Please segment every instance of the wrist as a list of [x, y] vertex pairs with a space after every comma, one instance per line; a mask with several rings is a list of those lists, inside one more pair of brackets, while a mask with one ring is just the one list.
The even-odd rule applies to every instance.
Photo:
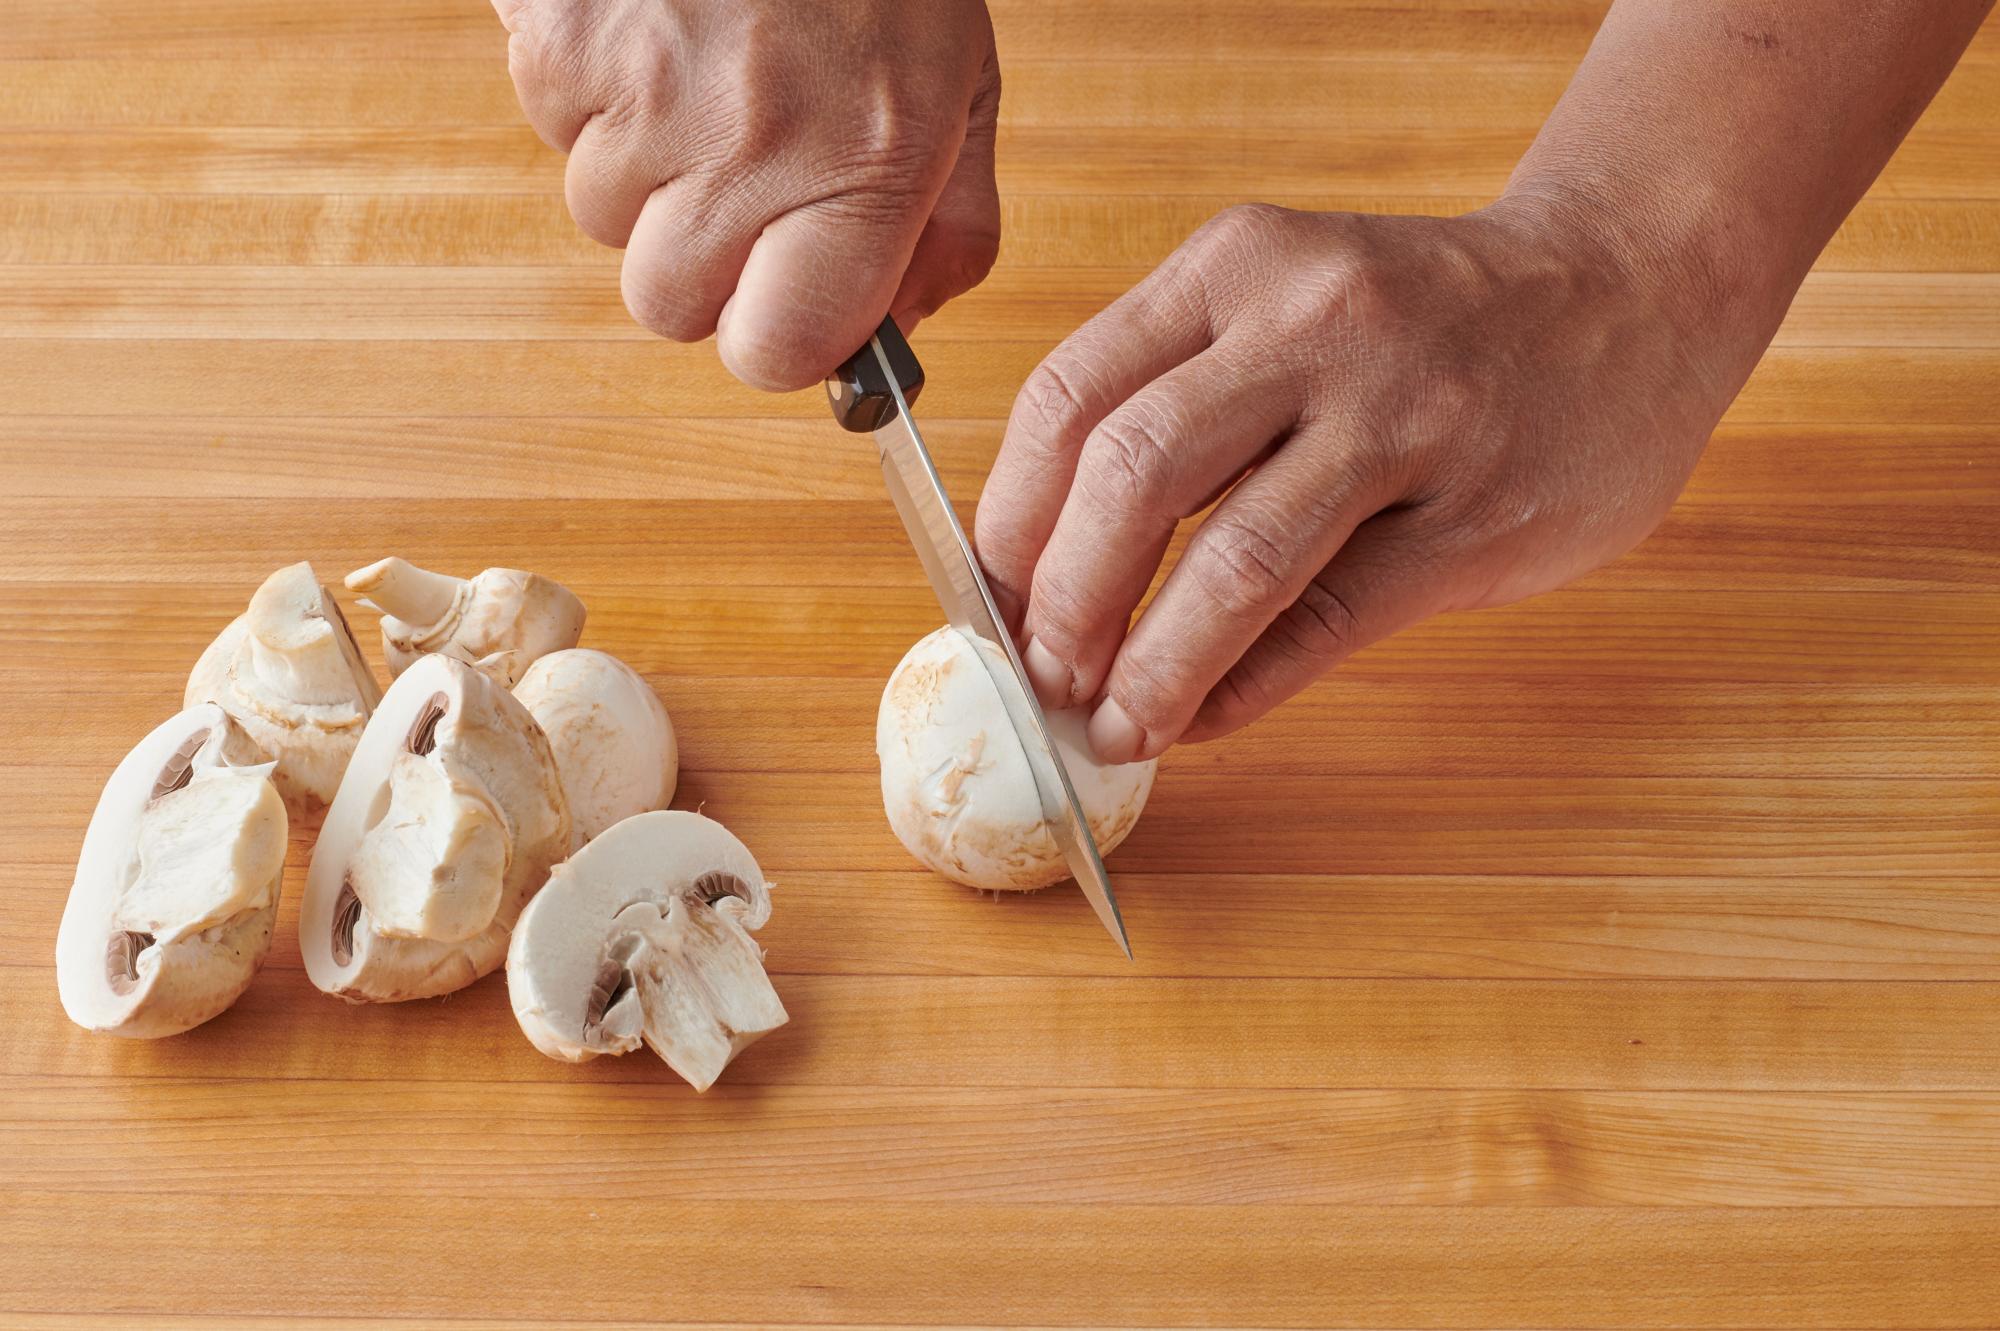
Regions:
[[1668, 187], [1587, 170], [1537, 169], [1517, 172], [1500, 199], [1482, 212], [1496, 223], [1555, 253], [1566, 267], [1618, 285], [1718, 377], [1717, 387], [1732, 396], [1768, 344], [1814, 256], [1789, 243], [1781, 230], [1708, 183], [1675, 181]]

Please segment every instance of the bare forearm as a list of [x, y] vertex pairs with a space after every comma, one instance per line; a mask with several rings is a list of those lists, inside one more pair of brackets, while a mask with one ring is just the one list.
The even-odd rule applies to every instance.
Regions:
[[1923, 111], [1972, 37], [1994, 0], [1814, 0], [1618, 0], [1565, 95], [1510, 181], [1508, 194], [1570, 212], [1602, 235], [1642, 272], [1659, 279], [1682, 318], [1727, 324], [1759, 353], [1809, 267]]

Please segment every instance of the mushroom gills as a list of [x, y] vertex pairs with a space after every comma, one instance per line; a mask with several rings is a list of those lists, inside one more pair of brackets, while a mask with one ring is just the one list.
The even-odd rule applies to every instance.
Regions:
[[609, 828], [554, 871], [546, 887], [528, 904], [513, 933], [507, 964], [510, 1001], [524, 1033], [545, 1055], [573, 1063], [648, 1046], [699, 1091], [707, 1089], [739, 1053], [789, 1020], [751, 933], [769, 918], [771, 889], [747, 849], [721, 825], [697, 813], [662, 811], [638, 814]]
[[107, 783], [86, 839], [57, 941], [58, 979], [65, 1011], [87, 1029], [143, 1038], [175, 1034], [216, 1016], [239, 996], [268, 952], [288, 842], [287, 818], [267, 761], [244, 764], [254, 748], [219, 706], [204, 703], [171, 719], [138, 744]]
[[762, 1036], [783, 1026], [789, 1017], [764, 971], [758, 946], [738, 924], [711, 905], [678, 896], [668, 903], [664, 916], [656, 902], [635, 902], [613, 918], [614, 933], [600, 977], [616, 970], [595, 1023], [586, 1016], [585, 1040], [603, 1053], [623, 1054], [636, 1048], [641, 1040], [698, 1090], [707, 1090], [736, 1056]]
[[455, 658], [432, 654], [399, 676], [368, 724], [315, 845], [301, 912], [301, 948], [309, 976], [320, 989], [352, 1001], [398, 1001], [435, 996], [468, 985], [501, 964], [515, 918], [571, 844], [571, 822], [547, 741], [527, 711], [496, 681]]

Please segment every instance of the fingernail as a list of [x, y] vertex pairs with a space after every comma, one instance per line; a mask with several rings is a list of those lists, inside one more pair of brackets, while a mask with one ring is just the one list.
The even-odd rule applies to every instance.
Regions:
[[1087, 726], [1087, 738], [1100, 760], [1113, 764], [1127, 763], [1136, 759], [1144, 747], [1146, 735], [1113, 698], [1106, 698], [1097, 709]]
[[1069, 707], [1072, 703], [1073, 677], [1071, 670], [1035, 638], [1030, 637], [1023, 655], [1023, 664], [1039, 698], [1044, 706], [1057, 709]]

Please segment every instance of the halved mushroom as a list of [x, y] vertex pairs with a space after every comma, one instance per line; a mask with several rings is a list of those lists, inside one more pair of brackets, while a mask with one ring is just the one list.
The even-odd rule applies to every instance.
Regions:
[[766, 975], [752, 933], [770, 917], [770, 889], [749, 850], [721, 825], [697, 813], [667, 811], [639, 814], [608, 829], [556, 870], [519, 919], [508, 954], [508, 984], [513, 1010], [527, 1038], [548, 1057], [573, 1062], [635, 1050], [642, 1040], [698, 1091], [707, 1089], [739, 1052], [789, 1019]]
[[547, 740], [524, 707], [496, 682], [456, 658], [425, 656], [396, 680], [366, 729], [320, 834], [309, 869], [300, 922], [302, 952], [310, 978], [323, 990], [354, 1001], [397, 1001], [439, 995], [468, 985], [501, 964], [514, 920], [571, 845], [571, 822]]
[[634, 814], [662, 809], [671, 801], [677, 784], [678, 754], [675, 733], [664, 705], [645, 680], [623, 662], [605, 652], [571, 648], [544, 656], [531, 665], [513, 691], [548, 735], [571, 811], [579, 845]]
[[[1069, 878], [1069, 870], [1045, 822], [1033, 776], [990, 675], [963, 633], [945, 626], [917, 642], [891, 675], [878, 710], [877, 749], [885, 808], [894, 833], [916, 859], [956, 882], [984, 889], [1034, 890]], [[1097, 760], [1087, 741], [1085, 708], [1048, 713], [1047, 723], [1101, 853], [1109, 855], [1135, 827], [1152, 787], [1158, 760], [1111, 766]]]
[[309, 562], [278, 569], [256, 590], [245, 613], [229, 624], [200, 657], [185, 688], [184, 707], [212, 701], [223, 707], [254, 744], [276, 762], [275, 781], [293, 815], [309, 819], [331, 801], [380, 692], [334, 599], [317, 579]]
[[476, 665], [511, 688], [534, 661], [543, 655], [576, 646], [585, 620], [585, 610], [578, 598], [561, 585], [541, 575], [514, 569], [489, 568], [468, 581], [418, 568], [397, 557], [389, 557], [349, 574], [344, 581], [349, 590], [368, 596], [363, 604], [380, 612], [384, 652], [392, 675], [399, 675], [425, 654], [444, 654]]
[[57, 939], [58, 984], [64, 1009], [79, 1026], [129, 1037], [152, 1038], [186, 1031], [225, 1010], [245, 990], [269, 949], [287, 845], [287, 816], [266, 761], [221, 707], [211, 703], [189, 708], [154, 730], [125, 757], [104, 787], [87, 833]]

